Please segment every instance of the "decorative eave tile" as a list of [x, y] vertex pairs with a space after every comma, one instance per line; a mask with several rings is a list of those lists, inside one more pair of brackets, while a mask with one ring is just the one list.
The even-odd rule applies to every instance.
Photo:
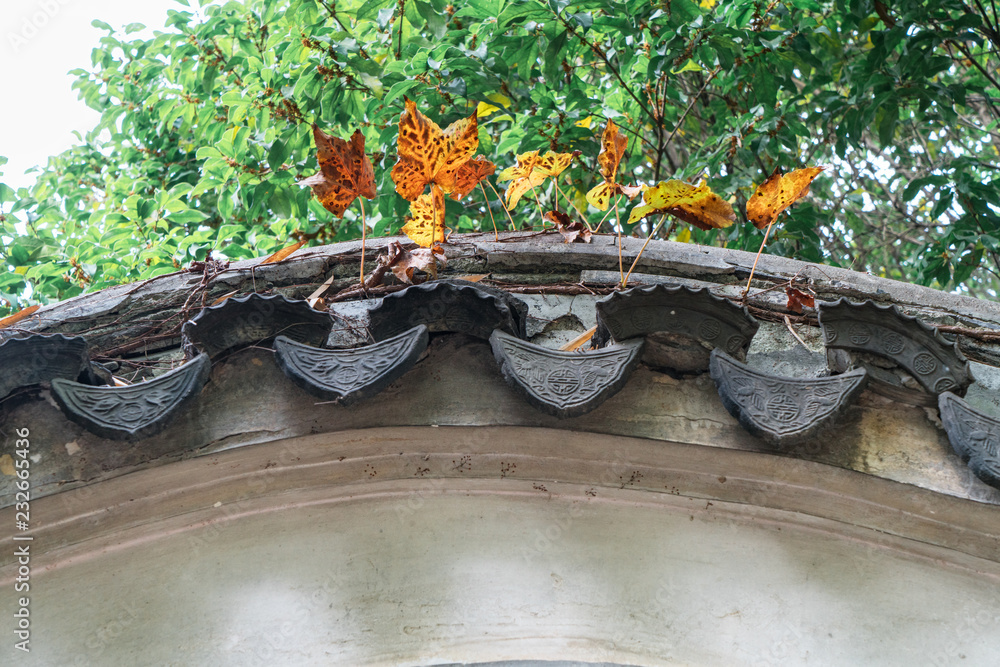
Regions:
[[314, 346], [323, 346], [332, 328], [332, 320], [328, 314], [311, 308], [305, 301], [289, 299], [282, 295], [270, 295], [250, 294], [245, 296], [230, 298], [217, 305], [206, 308], [182, 326], [183, 348], [189, 358], [201, 351], [213, 358], [230, 349], [248, 345], [265, 343], [280, 335]]
[[18, 388], [51, 381], [56, 378], [78, 380], [89, 373], [90, 363], [87, 341], [81, 337], [70, 337], [60, 334], [46, 335], [35, 334], [24, 337], [11, 338], [0, 344], [0, 398], [5, 397]]
[[974, 409], [967, 402], [947, 391], [938, 397], [938, 402], [941, 420], [953, 449], [979, 479], [1000, 490], [1000, 420], [988, 416]]
[[491, 335], [490, 342], [503, 376], [509, 385], [517, 391], [532, 405], [541, 411], [563, 418], [579, 416], [593, 410], [623, 387], [637, 364], [644, 340], [638, 339], [586, 353], [555, 350], [542, 347], [514, 337], [498, 330]]
[[937, 329], [928, 325], [917, 318], [903, 314], [894, 306], [881, 306], [871, 301], [855, 304], [842, 298], [835, 302], [818, 304], [818, 317], [828, 352], [828, 358], [834, 370], [842, 370], [843, 363], [838, 362], [830, 350], [844, 350], [850, 353], [869, 353], [889, 360], [903, 369], [915, 379], [926, 392], [897, 385], [880, 376], [888, 372], [872, 366], [872, 390], [905, 402], [934, 405], [932, 396], [948, 391], [962, 395], [972, 381], [967, 360], [958, 348], [957, 343], [946, 340]]
[[[759, 325], [746, 309], [728, 300], [714, 295], [706, 288], [697, 289], [659, 284], [646, 287], [638, 287], [610, 295], [596, 303], [598, 326], [594, 339], [596, 346], [603, 346], [608, 340], [621, 341], [634, 337], [655, 334], [654, 339], [665, 338], [686, 341], [693, 341], [693, 345], [670, 343], [673, 350], [665, 349], [665, 360], [645, 359], [653, 365], [669, 367], [684, 371], [705, 371], [709, 364], [708, 351], [718, 348], [742, 360]], [[645, 356], [650, 357], [651, 347]]]
[[459, 332], [488, 340], [493, 330], [498, 329], [523, 339], [525, 335], [527, 308], [524, 302], [501, 290], [461, 280], [437, 280], [410, 287], [384, 297], [381, 303], [369, 311], [369, 330], [375, 341], [391, 337], [419, 324], [425, 325], [429, 332]]
[[414, 366], [427, 346], [429, 336], [427, 326], [419, 325], [403, 333], [375, 344], [349, 349], [322, 349], [295, 342], [284, 336], [276, 337], [274, 346], [276, 361], [285, 374], [299, 386], [314, 396], [328, 400], [336, 400], [345, 405], [373, 396], [404, 374]]
[[776, 446], [796, 444], [812, 436], [835, 420], [857, 397], [866, 385], [867, 373], [863, 368], [836, 376], [820, 378], [795, 378], [770, 375], [756, 371], [717, 349], [712, 351], [710, 372], [725, 407], [747, 431]]
[[179, 367], [145, 382], [122, 387], [96, 387], [62, 379], [53, 379], [52, 384], [53, 395], [66, 416], [96, 435], [111, 439], [134, 439], [151, 436], [165, 428], [176, 413], [200, 392], [210, 374], [210, 360], [206, 354], [200, 354]]

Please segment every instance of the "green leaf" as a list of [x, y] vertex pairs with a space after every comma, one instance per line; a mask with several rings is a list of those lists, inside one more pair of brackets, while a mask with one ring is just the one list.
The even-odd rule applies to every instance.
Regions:
[[181, 225], [201, 222], [209, 218], [203, 212], [193, 209], [187, 209], [179, 211], [167, 215], [166, 220], [172, 223]]
[[269, 150], [267, 157], [267, 161], [272, 171], [278, 171], [289, 155], [290, 151], [286, 143], [280, 139], [276, 139]]

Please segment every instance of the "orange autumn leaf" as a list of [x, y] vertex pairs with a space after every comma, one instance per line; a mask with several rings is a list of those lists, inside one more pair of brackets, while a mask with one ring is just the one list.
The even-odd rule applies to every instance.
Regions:
[[456, 201], [468, 194], [484, 179], [495, 173], [495, 165], [483, 156], [476, 156], [475, 158], [465, 163], [456, 171], [454, 189], [449, 196]]
[[555, 177], [562, 173], [569, 165], [574, 157], [580, 154], [578, 150], [571, 153], [558, 153], [550, 151], [543, 156], [539, 157], [539, 151], [530, 151], [517, 156], [517, 165], [503, 170], [497, 178], [497, 182], [511, 181], [506, 191], [506, 208], [510, 209], [515, 206], [523, 194], [529, 190], [539, 185], [548, 177]]
[[734, 223], [736, 216], [731, 206], [709, 188], [706, 182], [696, 187], [678, 180], [670, 180], [646, 189], [643, 193], [644, 205], [635, 206], [630, 213], [629, 224], [633, 224], [653, 213], [666, 213], [676, 217], [703, 230], [729, 227]]
[[358, 196], [373, 200], [376, 195], [373, 167], [364, 150], [365, 140], [361, 132], [356, 130], [348, 143], [341, 138], [328, 135], [313, 124], [313, 131], [320, 172], [299, 182], [303, 186], [310, 185], [314, 194], [324, 207], [338, 217], [343, 217], [345, 211]]
[[283, 248], [274, 253], [260, 263], [263, 264], [281, 262], [303, 246], [306, 242], [306, 240], [301, 240], [301, 241]]
[[758, 187], [746, 206], [747, 216], [757, 229], [763, 229], [772, 223], [780, 213], [807, 194], [811, 183], [824, 168], [820, 167], [808, 167], [782, 175], [778, 169]]
[[617, 174], [618, 167], [626, 149], [627, 141], [626, 137], [620, 134], [617, 125], [609, 119], [602, 136], [602, 150], [598, 157], [598, 161], [601, 168], [601, 174], [606, 181], [615, 182]]
[[444, 131], [436, 124], [418, 111], [413, 100], [405, 98], [405, 110], [399, 120], [398, 151], [399, 159], [392, 169], [391, 176], [396, 185], [396, 191], [407, 200], [414, 201], [422, 194], [427, 184], [436, 183], [446, 195], [456, 192], [456, 181], [459, 171], [474, 155], [478, 147], [477, 113], [452, 123]]
[[28, 317], [38, 310], [41, 306], [36, 304], [28, 307], [4, 318], [0, 319], [0, 328], [3, 328], [11, 326]]
[[445, 205], [443, 189], [436, 184], [431, 187], [431, 193], [421, 195], [410, 204], [411, 219], [402, 229], [403, 233], [420, 246], [426, 248], [445, 241], [445, 228], [444, 221]]
[[587, 201], [598, 210], [607, 210], [612, 197], [620, 193], [625, 195], [631, 199], [641, 192], [641, 188], [633, 186], [624, 186], [617, 183], [617, 171], [627, 144], [627, 139], [619, 133], [618, 128], [613, 121], [609, 120], [602, 136], [602, 150], [598, 157], [602, 177], [605, 181], [590, 190], [586, 196]]

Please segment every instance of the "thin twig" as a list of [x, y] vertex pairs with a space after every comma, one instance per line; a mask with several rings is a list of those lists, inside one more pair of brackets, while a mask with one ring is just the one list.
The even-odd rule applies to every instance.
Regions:
[[797, 333], [792, 327], [792, 325], [788, 315], [784, 315], [784, 320], [786, 327], [795, 339], [804, 347], [808, 350], [809, 349], [805, 342]]
[[499, 240], [498, 232], [494, 216], [490, 207], [487, 195], [485, 188], [482, 184], [482, 181], [479, 182], [480, 186], [484, 196], [484, 201], [486, 202], [486, 206], [487, 210], [490, 215], [492, 224], [493, 224], [495, 236], [495, 241], [498, 242]]
[[517, 226], [512, 217], [510, 211], [507, 207], [500, 194], [493, 184], [487, 180], [486, 182], [489, 184], [497, 197], [497, 199], [501, 204], [507, 214], [511, 224], [512, 231], [517, 231]]

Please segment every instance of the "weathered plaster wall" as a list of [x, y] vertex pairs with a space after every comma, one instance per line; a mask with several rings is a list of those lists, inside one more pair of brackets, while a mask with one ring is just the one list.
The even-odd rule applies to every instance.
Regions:
[[[735, 451], [535, 428], [413, 427], [342, 432], [243, 447], [125, 476], [39, 500], [37, 542], [48, 549], [33, 579], [34, 653], [17, 664], [408, 665], [524, 659], [644, 664], [990, 664], [1000, 637], [1000, 565], [990, 557], [999, 536], [992, 508], [820, 464]], [[0, 588], [10, 588], [10, 567], [0, 570]]]

